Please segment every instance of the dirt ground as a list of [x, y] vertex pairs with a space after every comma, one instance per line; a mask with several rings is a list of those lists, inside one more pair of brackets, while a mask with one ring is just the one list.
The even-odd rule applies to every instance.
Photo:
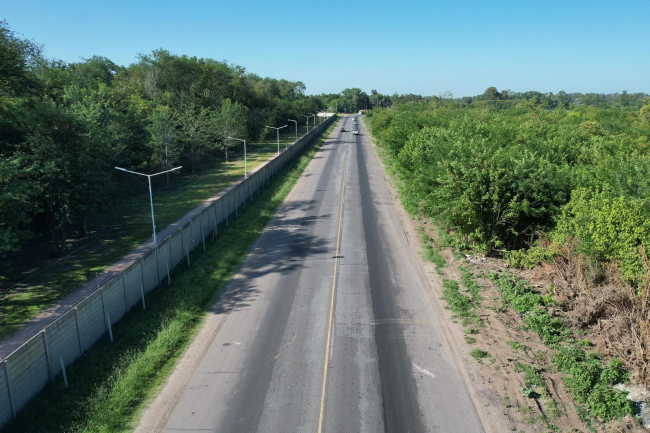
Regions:
[[[476, 282], [480, 285], [482, 299], [478, 311], [483, 326], [472, 328], [475, 333], [465, 333], [464, 351], [469, 352], [477, 348], [488, 353], [484, 359], [471, 361], [477, 365], [480, 376], [475, 379], [487, 385], [494, 394], [489, 403], [491, 412], [497, 412], [507, 421], [510, 431], [525, 432], [545, 432], [549, 431], [572, 432], [647, 432], [633, 420], [621, 420], [606, 424], [595, 418], [575, 403], [562, 380], [564, 374], [554, 370], [551, 358], [553, 351], [543, 344], [539, 337], [526, 326], [519, 314], [510, 309], [502, 310], [500, 292], [487, 276], [488, 272], [510, 272], [529, 282], [544, 296], [548, 291], [548, 287], [554, 282], [550, 276], [536, 271], [521, 271], [508, 268], [503, 260], [462, 256], [447, 249], [440, 250], [447, 263], [442, 272], [442, 278], [460, 281], [459, 267], [464, 267], [469, 270]], [[531, 366], [543, 379], [547, 397], [542, 397], [537, 391], [528, 397], [523, 396], [522, 389], [526, 388], [522, 366]], [[428, 222], [411, 220], [411, 224], [420, 225], [429, 236], [435, 238], [434, 230]], [[588, 331], [580, 334], [578, 338], [596, 342], [600, 336]], [[463, 330], [463, 325], [448, 312], [448, 316], [454, 327]], [[557, 316], [561, 311], [553, 311]]]

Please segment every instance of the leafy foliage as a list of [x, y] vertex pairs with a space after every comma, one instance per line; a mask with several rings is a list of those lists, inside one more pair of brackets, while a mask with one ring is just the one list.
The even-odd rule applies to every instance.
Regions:
[[[505, 255], [512, 265], [526, 267], [553, 260], [558, 254], [558, 247], [570, 242], [579, 244], [581, 252], [592, 259], [617, 263], [624, 280], [635, 285], [641, 283], [643, 267], [639, 247], [650, 248], [650, 122], [644, 122], [645, 107], [639, 111], [622, 104], [615, 107], [597, 108], [590, 103], [575, 105], [567, 104], [552, 110], [531, 95], [531, 99], [506, 106], [446, 105], [423, 101], [393, 104], [390, 109], [374, 109], [370, 118], [373, 134], [378, 137], [380, 145], [395, 160], [405, 202], [416, 204], [418, 210], [444, 227], [463, 243], [485, 254]], [[478, 101], [515, 101], [508, 92], [499, 92], [492, 87]], [[536, 243], [544, 232], [552, 244], [543, 246]]]

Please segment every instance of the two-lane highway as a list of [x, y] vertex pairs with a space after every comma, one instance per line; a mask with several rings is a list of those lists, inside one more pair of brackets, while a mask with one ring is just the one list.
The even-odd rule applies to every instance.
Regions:
[[[167, 421], [163, 431], [254, 432], [476, 432], [483, 431], [475, 409], [440, 330], [427, 293], [430, 289], [405, 235], [379, 163], [358, 115], [344, 117], [312, 161], [277, 214], [261, 236], [233, 282], [222, 296], [218, 331], [169, 414], [161, 414]], [[361, 135], [352, 135], [351, 130], [358, 129]]]

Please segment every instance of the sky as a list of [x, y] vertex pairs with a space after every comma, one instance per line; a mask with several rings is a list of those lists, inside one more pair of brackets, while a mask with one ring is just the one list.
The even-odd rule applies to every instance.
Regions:
[[385, 94], [402, 93], [437, 95], [450, 90], [456, 97], [480, 94], [489, 86], [517, 91], [614, 93], [624, 91], [650, 93], [650, 0], [607, 0], [431, 1], [361, 1], [339, 2], [290, 1], [274, 2], [259, 0], [242, 1], [94, 0], [0, 0], [0, 20], [6, 20], [11, 30], [44, 46], [46, 56], [71, 62], [97, 55], [107, 57], [119, 65], [136, 63], [138, 54], [162, 48], [177, 54], [225, 60], [259, 75], [305, 82], [308, 94], [337, 93], [347, 87], [357, 87], [369, 93], [373, 89]]

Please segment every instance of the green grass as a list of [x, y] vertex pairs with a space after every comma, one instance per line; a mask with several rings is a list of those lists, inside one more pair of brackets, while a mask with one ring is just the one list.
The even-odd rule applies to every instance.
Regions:
[[[151, 237], [151, 217], [148, 191], [113, 208], [111, 212], [96, 217], [89, 222], [89, 230], [93, 231], [83, 245], [69, 245], [77, 250], [58, 262], [56, 258], [35, 261], [24, 266], [3, 269], [4, 279], [0, 279], [0, 339], [8, 336], [43, 310], [81, 286]], [[154, 210], [158, 232], [242, 176], [244, 172], [243, 148], [229, 153], [229, 162], [219, 161], [211, 168], [197, 172], [198, 178], [187, 176], [174, 180], [169, 191], [159, 190], [154, 191]], [[259, 144], [250, 143], [247, 147], [247, 170], [252, 170], [277, 152], [277, 143], [274, 137]], [[281, 150], [287, 144], [295, 140], [295, 128], [290, 124], [290, 132], [280, 135]], [[299, 136], [307, 131], [304, 124], [298, 131]], [[80, 241], [71, 239], [71, 243]]]
[[422, 227], [418, 226], [417, 229], [420, 234], [423, 245], [424, 251], [424, 255], [426, 259], [432, 262], [436, 265], [436, 271], [441, 275], [443, 274], [442, 271], [446, 266], [446, 261], [444, 257], [436, 250], [432, 244], [432, 240], [426, 233]]
[[481, 321], [476, 312], [476, 306], [469, 297], [461, 293], [459, 285], [456, 281], [444, 279], [443, 282], [443, 300], [445, 300], [447, 304], [446, 308], [450, 309], [454, 313], [454, 317], [460, 318], [464, 327], [472, 325], [481, 326]]
[[476, 348], [471, 351], [470, 350], [470, 355], [474, 358], [479, 362], [482, 362], [482, 358], [483, 359], [489, 356], [489, 353], [477, 348]]
[[[115, 344], [109, 343], [106, 336], [68, 369], [69, 386], [65, 387], [60, 375], [52, 382], [20, 413], [15, 421], [6, 427], [6, 432], [21, 432], [82, 431], [101, 432], [130, 430], [143, 403], [153, 396], [156, 390], [169, 374], [201, 324], [207, 307], [214, 303], [216, 294], [225, 286], [246, 256], [253, 244], [297, 181], [304, 169], [324, 140], [325, 134], [312, 145], [291, 167], [276, 178], [267, 189], [240, 213], [240, 218], [232, 221], [228, 229], [219, 229], [220, 237], [203, 253], [199, 247], [192, 255], [190, 269], [179, 265], [172, 273], [172, 285], [168, 288], [164, 284], [148, 295], [146, 312], [137, 307], [113, 327]], [[324, 133], [329, 134], [336, 122]]]
[[482, 302], [482, 298], [480, 294], [480, 287], [474, 280], [471, 274], [468, 269], [464, 267], [460, 267], [461, 283], [465, 288], [471, 295], [473, 302], [478, 303]]

